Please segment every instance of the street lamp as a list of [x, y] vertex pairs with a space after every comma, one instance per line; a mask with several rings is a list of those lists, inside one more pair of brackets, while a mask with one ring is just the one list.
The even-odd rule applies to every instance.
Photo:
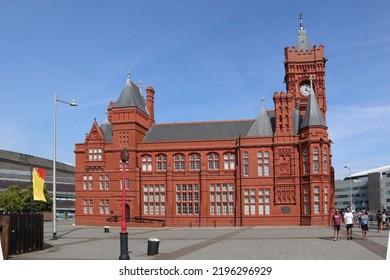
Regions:
[[57, 99], [56, 93], [54, 96], [54, 119], [53, 140], [53, 238], [56, 239], [57, 237], [56, 213], [56, 108], [57, 102], [63, 103], [72, 106], [77, 106], [77, 104], [73, 99], [72, 102], [68, 102]]
[[122, 220], [121, 224], [120, 241], [120, 253], [119, 260], [129, 260], [130, 258], [128, 252], [128, 235], [126, 223], [126, 211], [125, 190], [126, 186], [125, 179], [125, 174], [126, 164], [128, 160], [129, 156], [128, 151], [127, 149], [123, 149], [120, 154], [120, 158], [122, 165]]
[[351, 167], [345, 166], [343, 167], [349, 169], [349, 173], [350, 189], [350, 205], [351, 209], [350, 209], [352, 213], [352, 187], [351, 172]]

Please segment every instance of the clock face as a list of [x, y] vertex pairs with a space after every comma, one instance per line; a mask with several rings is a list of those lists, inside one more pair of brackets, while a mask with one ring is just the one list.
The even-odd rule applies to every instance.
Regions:
[[300, 93], [304, 96], [308, 96], [310, 94], [311, 90], [311, 89], [309, 84], [302, 84], [300, 87]]

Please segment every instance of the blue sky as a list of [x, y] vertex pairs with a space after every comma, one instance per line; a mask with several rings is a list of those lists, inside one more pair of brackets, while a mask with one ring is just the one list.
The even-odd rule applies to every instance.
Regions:
[[53, 113], [54, 93], [61, 100], [70, 101], [74, 98], [80, 106], [73, 107], [57, 103], [57, 161], [74, 164], [74, 144], [83, 142], [95, 118], [100, 125], [104, 120], [107, 106], [110, 101], [116, 101], [125, 83], [127, 70], [131, 72], [132, 82], [141, 81], [143, 90], [150, 84], [155, 88], [155, 115], [157, 123], [196, 121], [254, 119], [258, 114], [264, 96], [266, 109], [273, 109], [272, 95], [276, 91], [285, 91], [284, 76], [284, 48], [295, 45], [298, 34], [300, 12], [304, 12], [304, 25], [311, 44], [324, 45], [327, 59], [326, 78], [329, 135], [333, 142], [332, 159], [337, 178], [348, 176], [349, 172], [343, 165], [351, 166], [352, 173], [390, 164], [390, 131], [388, 127], [390, 116], [390, 38], [389, 1], [344, 1], [206, 0], [91, 1], [60, 0], [10, 1], [0, 0], [0, 90], [2, 107], [0, 111], [0, 148], [51, 159], [53, 155]]

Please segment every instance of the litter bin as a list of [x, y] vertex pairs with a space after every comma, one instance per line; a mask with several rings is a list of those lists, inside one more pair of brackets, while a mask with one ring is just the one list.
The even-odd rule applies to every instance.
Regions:
[[104, 233], [109, 233], [109, 231], [110, 227], [108, 226], [104, 226]]
[[159, 248], [159, 244], [160, 240], [156, 238], [152, 238], [148, 239], [148, 242], [147, 255], [157, 255], [158, 253]]

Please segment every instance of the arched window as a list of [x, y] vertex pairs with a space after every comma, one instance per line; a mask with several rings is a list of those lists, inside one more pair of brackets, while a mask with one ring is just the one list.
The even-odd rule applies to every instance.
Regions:
[[141, 159], [142, 159], [142, 171], [152, 171], [152, 156], [150, 155], [143, 155]]
[[234, 170], [235, 168], [235, 157], [234, 153], [225, 153], [224, 156], [224, 169], [227, 170]]
[[157, 163], [157, 171], [166, 171], [167, 167], [167, 156], [165, 155], [157, 155], [156, 159]]
[[211, 170], [218, 170], [219, 168], [219, 155], [216, 153], [212, 153], [208, 155], [208, 169]]
[[201, 158], [200, 154], [192, 154], [189, 156], [190, 162], [190, 170], [200, 170], [201, 164]]
[[182, 154], [178, 154], [174, 155], [174, 170], [181, 170], [181, 171], [185, 170], [185, 156]]

